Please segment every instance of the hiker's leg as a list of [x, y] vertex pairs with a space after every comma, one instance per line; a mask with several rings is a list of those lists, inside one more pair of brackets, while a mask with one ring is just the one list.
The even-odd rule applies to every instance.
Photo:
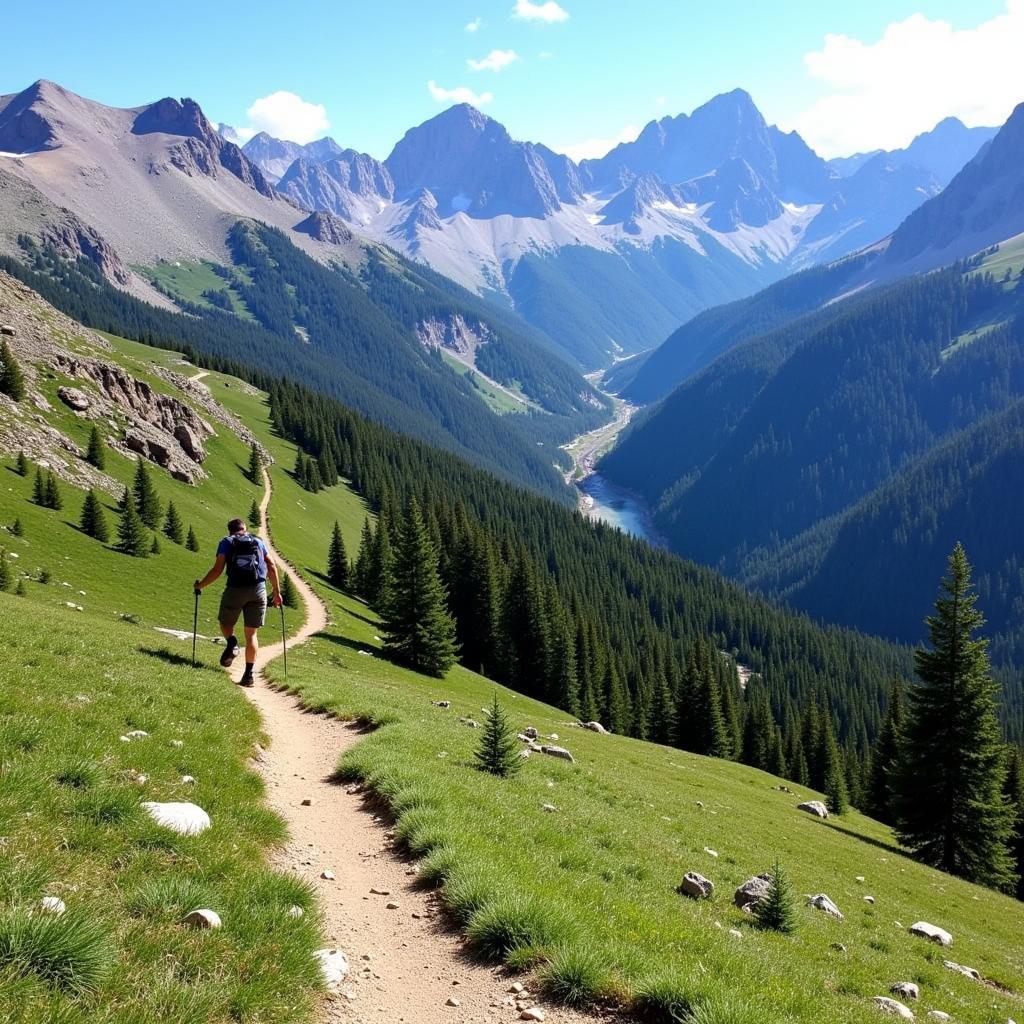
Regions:
[[246, 626], [244, 630], [246, 647], [246, 663], [248, 667], [255, 663], [258, 650], [258, 628]]
[[230, 600], [230, 591], [226, 588], [222, 596], [218, 616], [218, 621], [221, 632], [225, 639], [225, 649], [221, 656], [220, 662], [223, 667], [230, 667], [234, 660], [237, 650], [237, 641], [234, 634], [234, 630], [241, 610]]

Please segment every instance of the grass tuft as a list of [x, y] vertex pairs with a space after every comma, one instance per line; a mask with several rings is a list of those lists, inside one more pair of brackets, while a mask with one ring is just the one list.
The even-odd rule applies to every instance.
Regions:
[[75, 789], [84, 790], [92, 789], [99, 783], [101, 776], [99, 766], [89, 760], [75, 760], [67, 763], [59, 769], [55, 776], [55, 780], [59, 785]]
[[573, 945], [559, 947], [539, 972], [539, 980], [545, 994], [553, 999], [571, 1006], [578, 1006], [593, 1002], [602, 997], [610, 994], [614, 987], [611, 973], [603, 959], [592, 950]]
[[0, 916], [0, 965], [23, 977], [34, 976], [55, 987], [72, 992], [87, 992], [97, 989], [115, 961], [114, 949], [106, 930], [93, 920], [84, 916], [30, 916], [23, 912], [9, 911]]
[[514, 951], [526, 949], [537, 951], [538, 955], [569, 937], [568, 919], [559, 909], [538, 903], [520, 895], [504, 895], [484, 904], [470, 918], [467, 928], [467, 938], [472, 947], [487, 959], [505, 961]]

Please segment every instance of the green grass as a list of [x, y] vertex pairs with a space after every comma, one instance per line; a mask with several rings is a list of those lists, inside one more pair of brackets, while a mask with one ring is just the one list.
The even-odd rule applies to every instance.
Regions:
[[469, 378], [475, 385], [477, 392], [481, 398], [496, 414], [501, 415], [525, 411], [529, 406], [528, 401], [524, 398], [520, 400], [494, 386], [491, 382], [478, 372], [468, 367], [449, 353], [441, 349], [441, 355], [445, 362], [456, 372]]
[[209, 290], [218, 291], [227, 289], [234, 313], [248, 320], [255, 320], [235, 288], [213, 270], [213, 264], [207, 261], [198, 262], [188, 261], [161, 261], [152, 266], [135, 266], [136, 270], [171, 296], [205, 308], [214, 308], [202, 293]]
[[1020, 234], [1000, 243], [996, 251], [983, 259], [978, 270], [992, 273], [997, 280], [1001, 280], [1006, 272], [1010, 271], [1012, 284], [1016, 284], [1016, 279], [1024, 269], [1024, 234]]
[[[244, 763], [260, 733], [257, 714], [220, 671], [181, 667], [180, 651], [145, 630], [86, 614], [75, 617], [8, 594], [0, 594], [0, 614], [5, 634], [0, 673], [0, 1019], [13, 1024], [48, 1024], [53, 1021], [300, 1021], [308, 1018], [318, 982], [312, 951], [318, 946], [318, 920], [312, 892], [299, 882], [263, 867], [264, 849], [284, 837], [284, 824], [262, 805], [262, 782]], [[150, 823], [138, 806], [142, 799], [195, 801], [210, 814], [214, 826], [201, 836], [179, 837]], [[224, 926], [214, 933], [185, 928], [181, 918], [200, 905], [218, 910]], [[68, 907], [62, 918], [39, 913], [43, 895], [59, 896]], [[136, 728], [150, 735], [127, 743], [119, 737]], [[294, 903], [310, 911], [298, 920], [286, 914]], [[183, 774], [196, 777], [195, 785], [181, 783]]]

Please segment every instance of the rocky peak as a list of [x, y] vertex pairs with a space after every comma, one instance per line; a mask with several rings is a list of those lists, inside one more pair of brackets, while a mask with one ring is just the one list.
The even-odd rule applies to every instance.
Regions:
[[352, 241], [354, 237], [352, 232], [341, 218], [328, 211], [315, 211], [305, 219], [295, 226], [294, 230], [304, 233], [317, 240], [334, 245], [342, 245]]

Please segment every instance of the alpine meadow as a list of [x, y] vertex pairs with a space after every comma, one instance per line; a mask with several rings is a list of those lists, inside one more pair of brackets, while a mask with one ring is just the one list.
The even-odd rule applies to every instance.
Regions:
[[180, 5], [171, 21], [148, 9], [105, 20], [58, 0], [6, 13], [0, 115], [0, 1021], [12, 1024], [502, 1024], [868, 1024], [888, 1018], [990, 1024], [1024, 1021], [1024, 64], [1024, 11], [1016, 0], [930, 2], [912, 13], [873, 2], [764, 13], [742, 0], [697, 13], [665, 0], [620, 5], [494, 0], [428, 10], [417, 4]]

